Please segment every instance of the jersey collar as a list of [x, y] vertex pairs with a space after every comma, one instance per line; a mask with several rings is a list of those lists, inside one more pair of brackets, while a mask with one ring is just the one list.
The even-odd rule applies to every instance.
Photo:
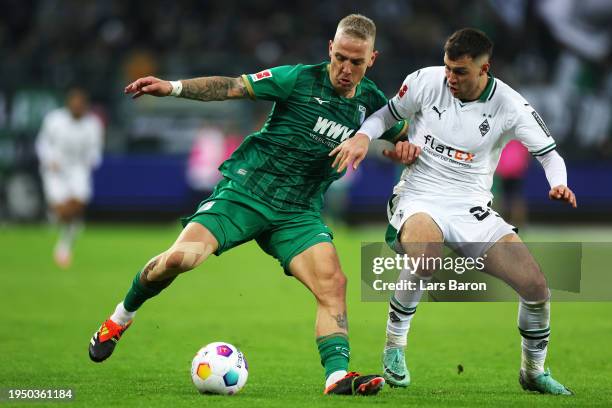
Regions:
[[485, 102], [489, 100], [493, 95], [495, 91], [496, 87], [495, 79], [491, 74], [487, 74], [488, 76], [488, 80], [485, 88], [482, 93], [478, 99], [479, 102]]
[[[486, 102], [490, 100], [493, 96], [496, 90], [497, 85], [494, 77], [489, 73], [487, 73], [488, 77], [487, 83], [483, 91], [480, 96], [476, 99], [466, 101], [462, 100], [457, 100], [462, 107], [475, 102]], [[446, 77], [445, 79], [445, 85], [446, 83]]]

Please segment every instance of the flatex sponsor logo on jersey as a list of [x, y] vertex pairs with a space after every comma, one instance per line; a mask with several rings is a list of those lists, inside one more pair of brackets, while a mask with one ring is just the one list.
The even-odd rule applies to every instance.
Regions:
[[311, 134], [315, 140], [322, 142], [331, 147], [337, 145], [351, 136], [355, 130], [331, 120], [319, 116]]
[[443, 144], [436, 140], [433, 136], [428, 134], [424, 136], [425, 142], [425, 151], [434, 156], [444, 161], [451, 162], [461, 165], [463, 167], [471, 167], [475, 154], [457, 149]]

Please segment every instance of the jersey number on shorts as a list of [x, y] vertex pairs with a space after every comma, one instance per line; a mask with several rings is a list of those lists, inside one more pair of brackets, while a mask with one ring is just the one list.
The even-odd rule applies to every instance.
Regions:
[[488, 217], [491, 213], [489, 209], [484, 209], [484, 208], [480, 206], [475, 206], [477, 207], [473, 207], [468, 211], [479, 221], [481, 221]]

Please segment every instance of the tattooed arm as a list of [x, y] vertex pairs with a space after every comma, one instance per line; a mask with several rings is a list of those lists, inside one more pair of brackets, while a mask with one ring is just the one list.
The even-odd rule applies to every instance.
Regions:
[[247, 89], [241, 77], [233, 78], [227, 77], [214, 76], [210, 77], [204, 77], [182, 80], [183, 89], [179, 97], [204, 101], [219, 101], [229, 99], [242, 99], [248, 97]]
[[[180, 97], [190, 99], [205, 101], [219, 101], [229, 99], [241, 99], [248, 98], [248, 91], [241, 77], [232, 78], [228, 77], [213, 76], [211, 77], [203, 77], [185, 80], [181, 80], [182, 86]], [[171, 82], [150, 76], [148, 77], [140, 78], [127, 86], [125, 89], [125, 94], [132, 94], [132, 98], [137, 98], [145, 94], [161, 97], [170, 95], [173, 88]]]

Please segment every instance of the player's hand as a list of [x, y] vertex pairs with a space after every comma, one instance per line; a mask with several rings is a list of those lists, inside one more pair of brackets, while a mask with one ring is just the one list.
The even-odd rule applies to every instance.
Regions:
[[407, 141], [401, 141], [396, 144], [394, 150], [389, 150], [387, 149], [383, 150], [383, 155], [388, 158], [394, 161], [407, 165], [414, 163], [420, 154], [422, 149], [418, 146]]
[[145, 94], [160, 97], [171, 95], [172, 87], [169, 81], [162, 80], [152, 76], [146, 76], [148, 77], [140, 78], [126, 86], [124, 90], [125, 94], [132, 94], [132, 98], [137, 98]]
[[572, 205], [573, 209], [577, 207], [576, 197], [570, 188], [563, 185], [559, 185], [552, 188], [549, 192], [549, 198], [553, 200], [560, 200], [565, 201]]
[[336, 155], [331, 167], [337, 167], [337, 172], [339, 173], [345, 170], [350, 163], [355, 171], [367, 154], [370, 140], [366, 134], [361, 133], [357, 133], [354, 137], [347, 139], [335, 148], [329, 153], [329, 157]]

